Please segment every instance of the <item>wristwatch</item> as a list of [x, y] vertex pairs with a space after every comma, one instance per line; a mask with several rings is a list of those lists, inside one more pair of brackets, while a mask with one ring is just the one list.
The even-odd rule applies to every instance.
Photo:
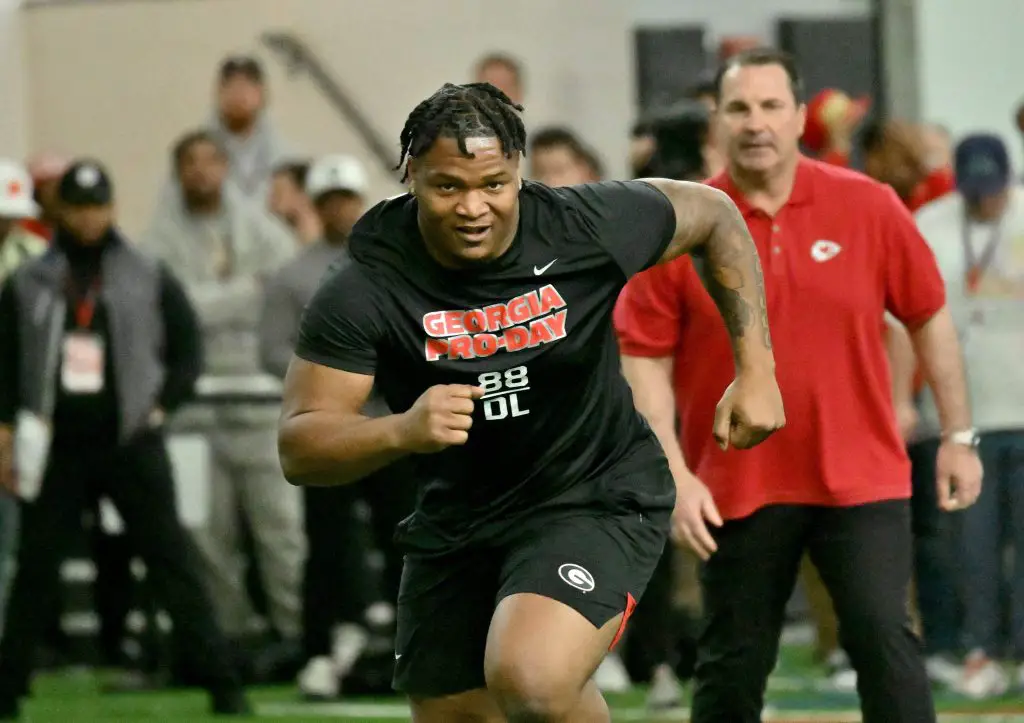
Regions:
[[970, 448], [975, 449], [980, 445], [980, 437], [976, 429], [970, 428], [946, 433], [942, 436], [944, 441], [948, 441], [954, 444], [966, 446]]

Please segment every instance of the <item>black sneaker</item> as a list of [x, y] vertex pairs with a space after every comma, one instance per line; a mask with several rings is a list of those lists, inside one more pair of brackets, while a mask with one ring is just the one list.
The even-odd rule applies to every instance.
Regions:
[[237, 716], [253, 716], [253, 710], [242, 687], [236, 688], [215, 689], [210, 691], [211, 705], [211, 710], [214, 715]]

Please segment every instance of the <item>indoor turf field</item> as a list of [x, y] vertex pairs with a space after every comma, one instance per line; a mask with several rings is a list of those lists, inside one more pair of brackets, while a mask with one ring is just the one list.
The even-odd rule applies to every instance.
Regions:
[[[42, 677], [36, 683], [36, 696], [26, 705], [24, 720], [30, 723], [124, 723], [131, 721], [185, 721], [203, 723], [227, 720], [206, 714], [206, 698], [202, 692], [169, 692], [137, 694], [102, 694], [98, 692], [104, 673], [67, 671]], [[842, 723], [859, 720], [854, 696], [829, 690], [827, 684], [811, 669], [809, 652], [805, 647], [784, 647], [781, 663], [769, 685], [769, 705], [764, 720], [797, 723]], [[306, 704], [298, 700], [294, 688], [259, 688], [251, 693], [259, 720], [286, 723], [370, 723], [374, 721], [409, 721], [407, 709], [401, 699], [355, 699], [330, 704]], [[1024, 722], [1024, 696], [979, 704], [948, 694], [938, 693], [942, 721], [973, 723]], [[626, 695], [610, 696], [614, 721], [683, 723], [688, 720], [686, 709], [654, 715], [644, 710], [642, 690]]]

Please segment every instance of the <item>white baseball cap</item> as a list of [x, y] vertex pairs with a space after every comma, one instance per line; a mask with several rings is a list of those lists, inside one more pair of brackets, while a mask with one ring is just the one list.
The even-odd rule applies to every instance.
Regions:
[[38, 207], [33, 199], [33, 185], [32, 180], [26, 168], [21, 164], [9, 159], [0, 159], [0, 218], [15, 219], [32, 218], [38, 215]]
[[352, 156], [344, 155], [331, 155], [318, 159], [310, 169], [306, 181], [306, 192], [310, 198], [315, 199], [324, 194], [331, 191], [347, 191], [362, 195], [366, 194], [369, 183], [367, 174], [361, 162]]

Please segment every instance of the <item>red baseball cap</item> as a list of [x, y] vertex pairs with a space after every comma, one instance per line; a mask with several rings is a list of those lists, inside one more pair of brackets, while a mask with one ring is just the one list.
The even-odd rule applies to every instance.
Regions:
[[865, 96], [858, 99], [853, 99], [842, 91], [834, 88], [827, 88], [815, 95], [807, 104], [807, 118], [802, 139], [804, 146], [813, 153], [819, 153], [824, 150], [829, 138], [831, 125], [843, 116], [858, 121], [868, 113], [872, 105], [872, 98]]

